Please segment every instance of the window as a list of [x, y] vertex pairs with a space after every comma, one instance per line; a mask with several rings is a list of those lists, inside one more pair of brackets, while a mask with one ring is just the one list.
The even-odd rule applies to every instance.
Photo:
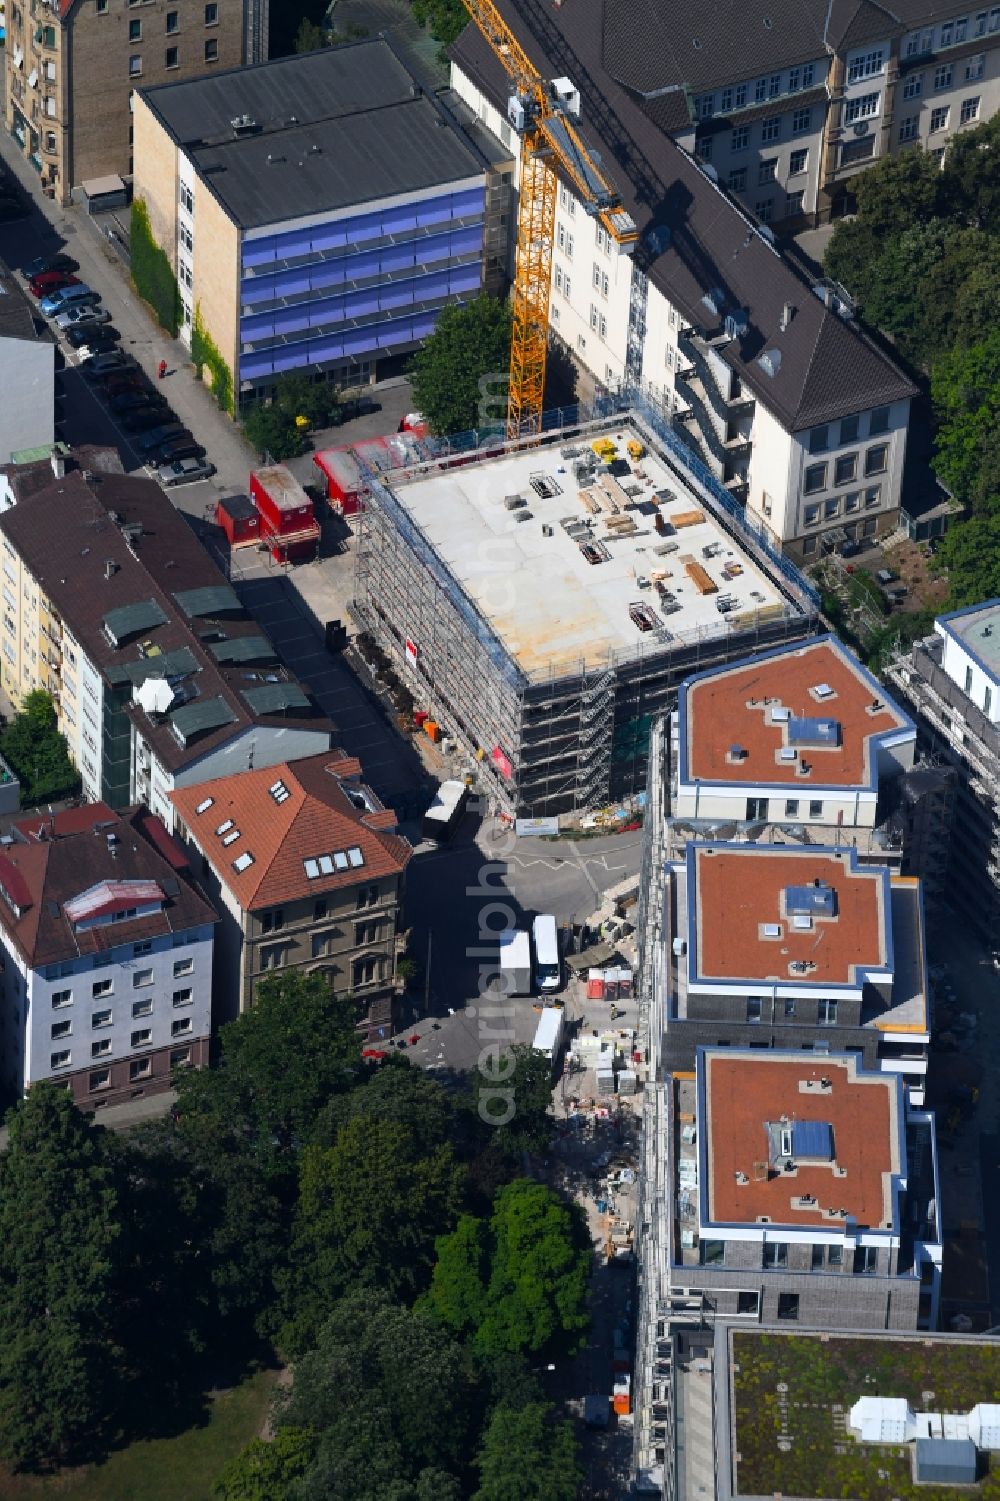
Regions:
[[859, 434], [859, 419], [856, 415], [842, 420], [840, 424], [840, 432], [839, 441], [841, 446], [857, 441]]
[[855, 491], [848, 494], [845, 498], [845, 512], [849, 513], [857, 511], [860, 507], [860, 492]]
[[768, 198], [755, 201], [754, 211], [757, 218], [763, 223], [769, 223], [773, 216], [773, 198]]
[[799, 799], [786, 799], [785, 806], [785, 817], [797, 817], [799, 810]]
[[768, 798], [747, 798], [746, 803], [746, 820], [752, 822], [760, 820], [766, 821], [768, 816]]
[[981, 54], [969, 60], [965, 67], [965, 81], [977, 81], [983, 78], [984, 74], [985, 58], [985, 54]]
[[54, 1041], [71, 1035], [72, 1029], [72, 1019], [56, 1022], [51, 1025], [51, 1040]]
[[734, 109], [742, 109], [747, 105], [748, 89], [746, 84], [737, 84], [734, 90]]
[[812, 112], [811, 108], [800, 108], [793, 112], [792, 119], [792, 134], [797, 135], [810, 132], [811, 127], [811, 120]]
[[153, 1010], [153, 1002], [152, 998], [147, 998], [133, 1003], [131, 1009], [132, 1018], [135, 1019], [151, 1015]]
[[166, 12], [166, 21], [165, 28], [167, 34], [173, 34], [179, 31], [179, 12], [175, 10]]
[[903, 119], [900, 123], [898, 137], [899, 143], [906, 143], [916, 140], [918, 136], [919, 126], [919, 116], [911, 116]]
[[854, 59], [848, 66], [847, 75], [848, 83], [853, 83], [879, 74], [883, 71], [884, 54], [882, 49], [877, 49]]
[[878, 114], [880, 95], [876, 92], [857, 97], [847, 101], [845, 112], [845, 124], [851, 124], [860, 120], [873, 117]]
[[111, 1079], [111, 1073], [110, 1069], [107, 1068], [91, 1072], [89, 1078], [89, 1090], [91, 1093], [100, 1091], [110, 1087]]
[[135, 942], [132, 947], [132, 952], [133, 958], [143, 957], [149, 955], [152, 951], [152, 941]]
[[192, 1004], [193, 998], [193, 989], [190, 987], [183, 987], [172, 992], [172, 1004], [175, 1008], [186, 1006]]
[[108, 10], [108, 0], [96, 0], [96, 9], [98, 14], [106, 14]]
[[152, 1060], [148, 1058], [132, 1061], [129, 1066], [129, 1076], [130, 1082], [135, 1082], [140, 1079], [151, 1076], [152, 1066]]
[[983, 707], [984, 715], [989, 717], [991, 709], [992, 699], [992, 688], [987, 686], [984, 691], [984, 702]]
[[878, 1269], [878, 1249], [874, 1246], [857, 1246], [854, 1251], [853, 1272], [857, 1274], [875, 1274]]
[[[778, 142], [781, 138], [782, 116], [774, 116], [763, 120], [761, 126], [761, 139], [763, 143]], [[810, 111], [797, 111], [795, 115], [804, 114], [808, 115]]]
[[875, 134], [868, 134], [863, 138], [850, 141], [842, 145], [840, 149], [840, 166], [847, 166], [873, 157], [875, 153]]
[[569, 274], [564, 274], [563, 288], [564, 296], [569, 300], [571, 296], [571, 280]]
[[[57, 138], [55, 132], [51, 131], [46, 131], [45, 140], [46, 151], [54, 152], [57, 148]], [[73, 723], [72, 716], [68, 716]]]
[[317, 958], [324, 957], [328, 954], [331, 937], [331, 933], [314, 933], [311, 937], [311, 958]]
[[598, 263], [594, 263], [593, 268], [593, 272], [592, 283], [595, 288], [599, 288], [601, 280], [601, 268]]
[[949, 21], [942, 24], [941, 28], [939, 45], [943, 48], [952, 45], [954, 29], [954, 23]]
[[879, 435], [888, 432], [890, 411], [888, 407], [881, 407], [872, 410], [869, 420], [869, 436]]
[[923, 73], [916, 73], [906, 78], [904, 82], [902, 92], [904, 100], [908, 100], [920, 97], [922, 91]]
[[92, 997], [95, 999], [104, 997], [113, 993], [113, 980], [110, 978], [106, 978], [94, 982], [92, 986]]
[[805, 506], [804, 515], [804, 525], [809, 526], [817, 523], [819, 516], [819, 506], [815, 504]]
[[825, 1265], [825, 1247], [822, 1245], [813, 1244], [811, 1248], [811, 1270], [821, 1270]]
[[561, 291], [563, 282], [563, 273], [560, 266], [556, 265], [554, 272], [554, 283], [556, 290]]
[[825, 1025], [835, 1025], [838, 1017], [838, 1001], [827, 999], [818, 1001], [817, 1016], [818, 1022]]
[[814, 76], [815, 70], [813, 64], [805, 64], [802, 70], [802, 85], [803, 89], [811, 87], [814, 81]]
[[746, 188], [747, 174], [747, 168], [738, 168], [730, 171], [728, 175], [727, 184], [730, 191], [736, 193], [741, 192]]
[[111, 1054], [113, 1044], [110, 1038], [99, 1040], [91, 1044], [91, 1058], [95, 1060]]
[[562, 250], [565, 249], [566, 233], [565, 228], [561, 223], [557, 228], [557, 242], [558, 248]]
[[823, 817], [823, 804], [822, 800], [810, 800], [809, 805], [809, 819], [815, 819]]
[[59, 1009], [72, 1004], [72, 989], [62, 989], [52, 993], [51, 1003], [53, 1009]]
[[136, 54], [129, 57], [129, 63], [128, 67], [129, 77], [137, 77], [142, 75], [142, 61], [141, 56]]
[[279, 944], [260, 947], [260, 970], [265, 971], [283, 967], [285, 962], [285, 947]]
[[140, 19], [134, 19], [129, 21], [128, 26], [129, 42], [137, 42], [141, 41], [142, 27], [142, 23]]
[[205, 25], [210, 26], [218, 24], [218, 3], [211, 3], [205, 5]]
[[169, 70], [179, 67], [179, 50], [176, 46], [165, 49], [165, 68]]
[[804, 210], [804, 191], [800, 190], [786, 194], [786, 217], [793, 217], [801, 214]]
[[92, 1013], [91, 1023], [92, 1029], [98, 1029], [112, 1025], [113, 1019], [113, 1014], [111, 1009], [103, 1009]]
[[781, 1293], [778, 1298], [777, 1319], [784, 1321], [797, 1321], [799, 1316], [799, 1294]]
[[218, 59], [219, 51], [218, 39], [212, 38], [205, 41], [204, 49], [204, 57], [206, 62], [213, 62]]
[[789, 175], [797, 175], [806, 171], [808, 164], [808, 150], [804, 147], [791, 152], [789, 160]]
[[939, 91], [951, 87], [953, 76], [953, 68], [951, 64], [938, 66], [935, 70], [933, 80], [933, 87], [935, 91]]
[[962, 101], [960, 113], [960, 124], [965, 124], [971, 121], [978, 119], [980, 111], [980, 96], [973, 96]]
[[765, 1242], [763, 1248], [763, 1266], [770, 1269], [787, 1267], [787, 1259], [788, 1247], [786, 1243], [772, 1242]]
[[574, 251], [574, 239], [572, 234], [567, 234], [566, 241], [565, 251], [567, 258], [572, 258]]
[[840, 502], [840, 498], [832, 498], [824, 502], [824, 520], [832, 520], [839, 514]]
[[267, 934], [282, 929], [284, 925], [284, 910], [280, 907], [264, 912], [261, 917], [261, 932]]
[[770, 76], [768, 87], [768, 98], [773, 99], [778, 98], [782, 92], [781, 87], [781, 74], [777, 73]]
[[596, 305], [590, 304], [590, 326], [593, 331], [597, 328], [598, 320], [598, 310]]
[[733, 104], [733, 92], [732, 88], [725, 88], [721, 91], [720, 100], [720, 112], [725, 115], [731, 111]]
[[175, 1037], [190, 1034], [193, 1030], [193, 1021], [190, 1016], [175, 1020], [171, 1025], [171, 1035]]
[[857, 475], [857, 464], [858, 456], [855, 452], [837, 458], [835, 468], [835, 484], [839, 486], [853, 481]]
[[805, 494], [812, 494], [824, 489], [826, 482], [826, 465], [821, 463], [813, 465], [807, 467], [805, 473]]
[[957, 44], [966, 41], [968, 22], [968, 18], [961, 18], [955, 22], [955, 40]]
[[705, 1240], [700, 1243], [700, 1261], [702, 1265], [722, 1265], [725, 1260], [725, 1242], [720, 1240]]
[[801, 70], [798, 68], [790, 68], [788, 75], [788, 80], [787, 91], [790, 93], [799, 92], [801, 85]]
[[356, 902], [356, 909], [361, 910], [365, 908], [377, 905], [379, 900], [379, 887], [376, 885], [371, 885], [360, 888], [359, 890]]
[[866, 509], [874, 508], [880, 504], [880, 486], [874, 486], [866, 488], [864, 495]]
[[151, 1028], [142, 1028], [131, 1032], [130, 1043], [132, 1048], [137, 1048], [147, 1046], [151, 1043]]
[[826, 424], [812, 429], [809, 438], [809, 452], [813, 454], [826, 452], [829, 447], [829, 428]]
[[768, 158], [760, 162], [758, 173], [758, 185], [764, 185], [776, 180], [777, 166], [777, 158]]
[[737, 1296], [737, 1314], [758, 1316], [759, 1312], [759, 1292], [739, 1292]]
[[971, 666], [967, 666], [965, 673], [965, 681], [964, 690], [967, 695], [971, 694], [973, 683], [973, 670]]
[[698, 118], [703, 119], [710, 119], [714, 113], [715, 101], [714, 94], [708, 94], [697, 99], [695, 105]]
[[755, 81], [755, 102], [761, 102], [765, 101], [767, 94], [767, 80], [762, 78]]
[[69, 1066], [71, 1062], [71, 1054], [70, 1050], [60, 1050], [50, 1054], [50, 1068], [53, 1070], [64, 1068]]
[[865, 456], [865, 475], [870, 476], [885, 473], [887, 467], [888, 445], [883, 443], [867, 448]]
[[786, 1020], [794, 1020], [796, 1015], [796, 1001], [793, 999], [786, 999], [784, 1002], [784, 1016]]
[[153, 984], [154, 971], [150, 968], [138, 970], [133, 974], [132, 983], [134, 988], [140, 988]]
[[989, 13], [989, 30], [992, 34], [1000, 29], [1000, 7], [992, 7]]

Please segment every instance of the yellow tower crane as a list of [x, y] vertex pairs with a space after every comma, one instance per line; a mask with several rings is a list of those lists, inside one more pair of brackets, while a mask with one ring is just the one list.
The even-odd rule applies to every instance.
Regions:
[[570, 117], [579, 111], [579, 99], [569, 79], [546, 81], [532, 64], [492, 0], [462, 0], [469, 13], [504, 68], [511, 86], [506, 115], [521, 141], [518, 223], [512, 307], [513, 322], [510, 359], [507, 428], [509, 438], [541, 430], [547, 350], [552, 251], [557, 183], [553, 167], [563, 171], [588, 214], [596, 218], [622, 252], [630, 253], [637, 239], [636, 226], [583, 143]]

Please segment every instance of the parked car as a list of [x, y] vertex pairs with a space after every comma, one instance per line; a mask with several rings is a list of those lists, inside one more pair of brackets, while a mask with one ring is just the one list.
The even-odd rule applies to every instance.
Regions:
[[103, 395], [107, 398], [129, 393], [142, 392], [148, 392], [150, 388], [142, 371], [138, 367], [113, 373], [102, 382]]
[[64, 273], [73, 273], [79, 269], [78, 263], [70, 256], [63, 254], [55, 254], [48, 256], [42, 256], [35, 259], [22, 269], [22, 273], [26, 281], [30, 282], [40, 276], [51, 272]]
[[42, 298], [39, 308], [46, 317], [53, 317], [75, 305], [96, 305], [100, 300], [100, 296], [83, 283], [77, 283], [74, 278], [73, 284], [61, 288]]
[[42, 273], [29, 281], [29, 289], [35, 297], [40, 299], [63, 287], [79, 284], [78, 278], [66, 271], [51, 271]]
[[121, 423], [125, 430], [131, 433], [146, 431], [163, 424], [164, 412], [162, 406], [152, 405], [145, 405], [128, 410], [121, 416]]
[[137, 363], [131, 356], [119, 350], [90, 356], [82, 365], [85, 377], [88, 381], [95, 382], [103, 381], [126, 370], [138, 370]]
[[215, 473], [215, 466], [203, 459], [192, 457], [175, 461], [160, 468], [157, 476], [161, 485], [168, 487], [206, 479]]
[[88, 357], [84, 351], [91, 353], [106, 352], [113, 349], [120, 342], [121, 334], [116, 328], [106, 325], [87, 325], [71, 328], [67, 333], [67, 342], [72, 349], [80, 351], [82, 359]]
[[148, 389], [141, 387], [111, 395], [108, 403], [112, 411], [116, 413], [124, 413], [147, 405], [155, 407], [162, 412], [166, 405], [164, 399]]
[[205, 459], [206, 450], [189, 434], [185, 439], [166, 443], [149, 456], [149, 461], [159, 467], [170, 465], [182, 460], [195, 459]]
[[110, 312], [98, 306], [85, 305], [72, 307], [57, 315], [55, 321], [57, 327], [63, 330], [68, 330], [75, 327], [109, 323], [111, 319]]
[[[174, 440], [192, 440], [192, 434], [177, 421], [165, 423], [141, 434], [135, 441], [133, 447], [142, 455], [158, 455], [163, 446]], [[159, 459], [150, 457], [146, 461], [160, 463]]]

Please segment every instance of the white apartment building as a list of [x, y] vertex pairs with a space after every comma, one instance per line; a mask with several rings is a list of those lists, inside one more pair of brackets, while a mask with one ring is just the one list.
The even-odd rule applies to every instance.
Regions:
[[894, 102], [891, 151], [916, 143], [942, 156], [954, 133], [970, 129], [992, 117], [1000, 106], [1000, 5], [986, 9], [963, 12], [939, 20], [939, 14], [926, 16], [924, 24], [906, 32], [899, 44], [898, 78]]
[[190, 882], [186, 856], [158, 821], [139, 808], [119, 817], [101, 803], [18, 821], [0, 856], [0, 1075], [7, 1092], [14, 1097], [42, 1078], [64, 1082], [79, 1106], [92, 1108], [167, 1089], [173, 1068], [208, 1064], [211, 1015], [214, 909]]
[[[805, 563], [847, 539], [864, 540], [887, 534], [898, 524], [910, 401], [916, 389], [855, 320], [847, 295], [827, 283], [813, 283], [776, 250], [769, 230], [747, 215], [719, 185], [715, 166], [697, 163], [605, 74], [601, 92], [584, 100], [580, 129], [607, 163], [619, 156], [608, 137], [627, 130], [631, 145], [630, 176], [609, 170], [641, 232], [634, 256], [622, 255], [566, 184], [559, 185], [552, 262], [550, 324], [581, 370], [581, 386], [642, 389], [685, 432], [715, 479], [746, 507], [772, 544]], [[453, 51], [452, 85], [488, 129], [507, 140], [505, 76], [475, 28], [468, 28]], [[772, 109], [784, 138], [790, 168], [795, 112], [813, 109], [801, 69], [777, 77], [778, 96], [754, 108]], [[578, 16], [575, 38], [581, 52], [588, 39]], [[559, 24], [571, 24], [565, 9]]]

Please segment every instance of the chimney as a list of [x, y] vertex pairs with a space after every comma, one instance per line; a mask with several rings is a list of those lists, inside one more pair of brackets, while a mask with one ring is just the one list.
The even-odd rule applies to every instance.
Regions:
[[53, 450], [50, 456], [50, 461], [53, 474], [56, 479], [60, 479], [64, 478], [66, 470], [65, 458], [60, 454]]
[[105, 560], [104, 575], [106, 579], [110, 579], [118, 570], [118, 564], [112, 559]]
[[781, 332], [786, 331], [795, 316], [796, 309], [793, 303], [785, 301], [780, 321], [780, 328]]

